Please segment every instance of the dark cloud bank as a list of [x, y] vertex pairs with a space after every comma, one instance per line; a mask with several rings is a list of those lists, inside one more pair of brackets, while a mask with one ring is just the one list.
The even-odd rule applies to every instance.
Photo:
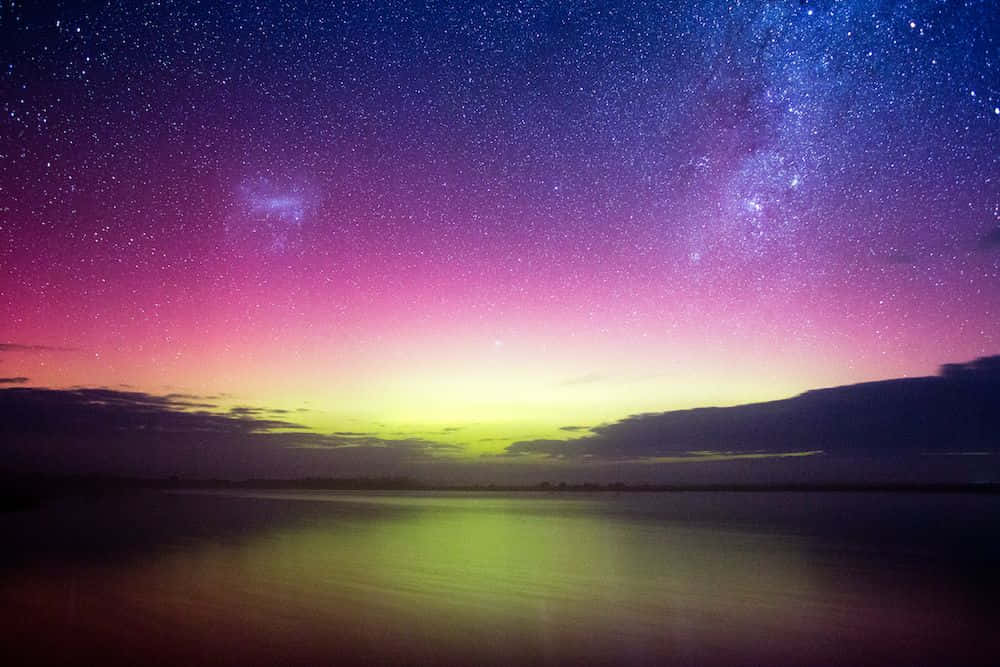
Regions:
[[[456, 446], [415, 438], [385, 439], [367, 433], [343, 432], [326, 435], [308, 432], [278, 411], [242, 407], [219, 413], [210, 398], [99, 389], [58, 390], [26, 387], [0, 388], [0, 469], [12, 473], [106, 473], [149, 476], [220, 477], [284, 477], [374, 475], [407, 475], [440, 482], [461, 481], [516, 483], [555, 479], [594, 481], [859, 481], [886, 480], [994, 481], [1000, 472], [1000, 360], [999, 356], [945, 366], [937, 377], [898, 379], [811, 391], [789, 399], [724, 408], [709, 408], [636, 415], [608, 425], [563, 429], [582, 436], [563, 440], [535, 440], [512, 443], [503, 455], [475, 461], [440, 456], [459, 452]], [[820, 450], [822, 454], [797, 458], [776, 458], [779, 454]], [[716, 461], [718, 455], [766, 457]], [[663, 457], [687, 463], [656, 462]]]
[[1000, 355], [962, 364], [945, 365], [939, 376], [890, 380], [809, 391], [789, 399], [721, 408], [703, 408], [632, 416], [618, 422], [593, 428], [590, 435], [570, 440], [538, 440], [517, 442], [506, 448], [509, 456], [537, 454], [564, 459], [632, 459], [646, 457], [702, 457], [709, 453], [745, 454], [772, 454], [821, 450], [827, 455], [931, 454], [981, 452], [993, 452], [1000, 448]]
[[2, 456], [0, 468], [10, 472], [79, 473], [94, 472], [139, 475], [178, 475], [197, 477], [262, 475], [287, 476], [329, 475], [341, 471], [387, 474], [402, 472], [409, 465], [455, 446], [418, 439], [381, 439], [365, 435], [345, 434], [324, 435], [304, 431], [300, 425], [274, 416], [276, 411], [238, 407], [226, 413], [208, 411], [216, 406], [200, 398], [180, 395], [156, 396], [144, 393], [103, 389], [71, 389], [11, 388], [0, 390], [0, 437]]

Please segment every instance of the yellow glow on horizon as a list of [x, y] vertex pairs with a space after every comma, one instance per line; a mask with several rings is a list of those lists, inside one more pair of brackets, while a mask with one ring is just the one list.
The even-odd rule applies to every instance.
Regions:
[[325, 391], [310, 386], [295, 394], [228, 397], [219, 402], [221, 409], [248, 404], [287, 412], [275, 413], [273, 418], [290, 421], [318, 434], [354, 433], [387, 440], [419, 439], [463, 446], [466, 456], [498, 454], [514, 441], [536, 439], [573, 439], [585, 434], [587, 428], [610, 423], [634, 414], [753, 402], [795, 395], [800, 388], [769, 385], [764, 396], [759, 385], [727, 381], [718, 377], [703, 378], [700, 383], [680, 382], [669, 376], [585, 376], [567, 381], [555, 373], [526, 373], [521, 369], [488, 369], [488, 370], [396, 376], [377, 382], [359, 383], [356, 389], [332, 387]]

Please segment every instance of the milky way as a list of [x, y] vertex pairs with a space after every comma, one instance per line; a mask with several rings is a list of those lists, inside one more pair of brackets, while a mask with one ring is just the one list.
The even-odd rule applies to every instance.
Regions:
[[780, 397], [815, 386], [931, 372], [942, 362], [966, 360], [1000, 351], [1000, 14], [994, 2], [596, 2], [390, 3], [11, 3], [0, 4], [0, 342], [62, 350], [4, 352], [2, 373], [48, 387], [129, 385], [145, 391], [226, 395], [236, 402], [306, 410], [301, 421], [320, 431], [427, 432], [453, 424], [445, 439], [485, 451], [524, 437], [559, 435], [558, 426], [617, 419], [636, 412]]

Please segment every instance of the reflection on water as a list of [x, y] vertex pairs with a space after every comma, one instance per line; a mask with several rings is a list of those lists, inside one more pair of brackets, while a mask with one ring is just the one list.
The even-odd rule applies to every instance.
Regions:
[[363, 663], [380, 664], [868, 664], [989, 663], [999, 643], [994, 637], [997, 547], [993, 532], [1000, 514], [1000, 499], [992, 497], [841, 494], [710, 494], [532, 495], [297, 493], [240, 493], [161, 494], [57, 504], [35, 511], [0, 516], [0, 525], [13, 544], [0, 558], [0, 650], [21, 663], [270, 664]]

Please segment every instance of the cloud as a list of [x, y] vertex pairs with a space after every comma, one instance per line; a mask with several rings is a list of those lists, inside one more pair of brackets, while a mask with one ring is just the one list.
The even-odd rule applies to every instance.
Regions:
[[882, 262], [892, 265], [909, 265], [916, 262], [916, 255], [900, 252], [896, 252], [885, 255], [880, 258]]
[[820, 451], [834, 455], [843, 454], [868, 456], [951, 451], [1000, 451], [1000, 356], [979, 359], [967, 364], [945, 364], [939, 376], [875, 382], [810, 391], [788, 399], [723, 408], [704, 408], [631, 416], [617, 422], [591, 428], [591, 434], [571, 440], [546, 439], [517, 441], [506, 448], [507, 456], [538, 455], [558, 459], [635, 460], [668, 457], [689, 458], [780, 455]]
[[567, 379], [558, 383], [558, 386], [572, 386], [596, 383], [605, 381], [611, 378], [610, 376], [599, 373], [589, 373], [584, 375]]
[[265, 409], [245, 406], [235, 406], [228, 411], [230, 415], [243, 418], [261, 414], [267, 412]]
[[78, 348], [28, 344], [6, 343], [0, 343], [0, 352], [47, 352], [51, 351], [64, 352], [79, 351]]
[[572, 425], [568, 425], [570, 426], [565, 426], [559, 427], [559, 430], [570, 432], [588, 431], [591, 428], [586, 426]]
[[998, 247], [1000, 247], [1000, 226], [988, 232], [981, 237], [978, 244], [980, 249], [988, 249]]
[[[229, 414], [238, 417], [247, 417], [261, 415], [284, 415], [291, 414], [292, 410], [262, 407], [236, 406], [229, 409]], [[195, 407], [216, 407], [212, 404], [189, 403], [185, 405]]]
[[389, 439], [372, 436], [345, 436], [314, 434], [305, 434], [308, 438], [297, 438], [297, 443], [289, 446], [312, 449], [359, 449], [386, 449], [414, 454], [446, 453], [459, 451], [463, 448], [458, 445], [431, 441], [421, 438], [411, 438]]
[[166, 396], [99, 388], [52, 389], [34, 388], [0, 388], [0, 460], [6, 470], [63, 473], [98, 472], [141, 475], [177, 474], [194, 477], [257, 475], [284, 476], [393, 473], [396, 466], [454, 452], [459, 446], [414, 438], [384, 439], [368, 434], [322, 434], [309, 431], [295, 422], [270, 416], [270, 411], [240, 406], [225, 414], [200, 408], [205, 404], [188, 401], [178, 395]]
[[22, 384], [28, 382], [29, 378], [21, 376], [15, 377], [0, 377], [0, 384]]

